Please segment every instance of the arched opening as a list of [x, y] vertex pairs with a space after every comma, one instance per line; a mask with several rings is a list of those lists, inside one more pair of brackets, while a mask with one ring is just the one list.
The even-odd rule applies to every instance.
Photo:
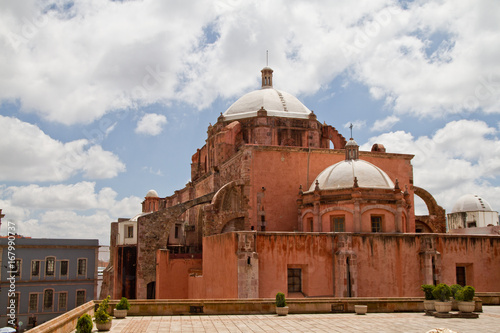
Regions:
[[221, 233], [224, 233], [236, 231], [241, 231], [245, 230], [244, 221], [244, 217], [238, 217], [227, 222], [222, 229]]

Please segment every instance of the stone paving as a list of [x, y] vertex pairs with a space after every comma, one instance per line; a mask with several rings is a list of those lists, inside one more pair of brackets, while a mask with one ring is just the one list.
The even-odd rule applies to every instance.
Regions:
[[483, 306], [483, 310], [478, 319], [442, 319], [426, 316], [422, 313], [369, 313], [363, 316], [352, 314], [293, 314], [283, 317], [269, 314], [259, 315], [201, 315], [179, 316], [158, 316], [128, 317], [124, 319], [114, 319], [110, 333], [155, 333], [178, 332], [291, 332], [417, 332], [422, 333], [438, 328], [447, 328], [453, 331], [462, 333], [471, 332], [500, 332], [500, 306]]

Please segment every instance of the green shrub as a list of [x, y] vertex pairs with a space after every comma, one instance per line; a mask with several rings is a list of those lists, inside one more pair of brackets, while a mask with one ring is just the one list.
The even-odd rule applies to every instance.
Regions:
[[116, 309], [119, 310], [130, 310], [130, 304], [127, 299], [126, 297], [122, 297], [120, 301], [116, 306]]
[[287, 305], [286, 302], [284, 293], [279, 292], [279, 293], [276, 294], [276, 307], [285, 307]]
[[432, 292], [435, 299], [440, 301], [442, 302], [449, 301], [452, 294], [451, 288], [447, 285], [443, 283], [441, 283], [436, 286], [433, 292]]
[[433, 285], [422, 285], [421, 288], [422, 291], [424, 291], [425, 300], [434, 300], [434, 297], [432, 293], [435, 288], [435, 286]]
[[471, 286], [465, 286], [462, 290], [463, 297], [463, 301], [469, 302], [472, 301], [475, 295], [475, 289]]
[[456, 299], [455, 295], [457, 291], [462, 289], [463, 288], [462, 286], [457, 284], [454, 284], [450, 286], [452, 294], [452, 296], [455, 300]]
[[83, 314], [78, 320], [76, 326], [76, 333], [91, 333], [93, 328], [92, 317], [88, 314]]
[[99, 306], [97, 311], [95, 312], [94, 316], [96, 323], [104, 324], [112, 320], [112, 318], [107, 312], [110, 296], [108, 295], [106, 299], [102, 300]]

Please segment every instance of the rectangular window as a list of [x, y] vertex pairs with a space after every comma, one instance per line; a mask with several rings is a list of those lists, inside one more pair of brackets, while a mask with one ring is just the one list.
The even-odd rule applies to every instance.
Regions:
[[62, 260], [60, 263], [60, 276], [67, 276], [68, 274], [68, 269], [69, 261], [67, 260]]
[[45, 271], [45, 275], [48, 276], [54, 276], [55, 268], [55, 257], [47, 257], [46, 260]]
[[29, 297], [29, 311], [32, 312], [37, 312], [38, 310], [38, 294], [30, 294]]
[[177, 238], [178, 238], [179, 234], [179, 227], [177, 226], [175, 226], [175, 233], [174, 237]]
[[60, 294], [59, 292], [58, 303], [59, 311], [63, 311], [67, 309], [67, 293], [65, 292], [61, 292]]
[[332, 216], [331, 219], [331, 231], [336, 232], [345, 232], [345, 218], [342, 216]]
[[295, 268], [289, 268], [288, 271], [288, 292], [300, 292], [302, 291], [301, 286], [301, 269]]
[[465, 286], [466, 284], [466, 267], [462, 266], [457, 266], [456, 269], [456, 283], [462, 286]]
[[38, 277], [40, 273], [40, 261], [38, 260], [32, 260], [31, 265], [31, 275], [34, 277]]
[[382, 232], [382, 217], [380, 216], [371, 216], [371, 231], [375, 233], [376, 232]]
[[86, 275], [86, 266], [87, 262], [86, 259], [78, 259], [78, 275], [82, 276]]
[[53, 307], [53, 290], [51, 289], [46, 289], [44, 292], [44, 311], [51, 311]]
[[313, 218], [309, 218], [308, 217], [307, 222], [309, 229], [309, 231], [312, 232], [314, 231], [314, 227]]
[[21, 259], [15, 259], [14, 266], [11, 270], [13, 275], [19, 277], [20, 277], [21, 273], [21, 268], [22, 263]]
[[132, 226], [127, 226], [127, 237], [125, 238], [133, 238], [134, 236], [134, 227]]
[[85, 302], [86, 295], [86, 291], [84, 290], [78, 290], [76, 293], [76, 305], [77, 307], [84, 304]]

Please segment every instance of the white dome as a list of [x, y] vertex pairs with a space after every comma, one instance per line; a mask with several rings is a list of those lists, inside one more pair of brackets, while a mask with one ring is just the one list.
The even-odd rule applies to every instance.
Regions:
[[146, 198], [149, 197], [159, 197], [156, 191], [154, 190], [149, 190], [147, 194], [146, 193]]
[[267, 112], [268, 116], [308, 119], [311, 111], [305, 106], [295, 97], [291, 94], [268, 87], [248, 93], [240, 98], [225, 111], [223, 115], [226, 120], [232, 120], [253, 117], [257, 116], [257, 111], [263, 107]]
[[490, 205], [488, 202], [477, 195], [470, 194], [466, 194], [459, 198], [452, 209], [452, 213], [461, 212], [484, 211], [493, 211]]
[[354, 183], [354, 177], [357, 177], [358, 186], [364, 188], [394, 189], [394, 184], [387, 174], [384, 171], [372, 164], [363, 160], [346, 160], [335, 164], [328, 167], [318, 175], [308, 191], [314, 191], [316, 180], [319, 182], [319, 187], [321, 190], [330, 189], [352, 188]]

